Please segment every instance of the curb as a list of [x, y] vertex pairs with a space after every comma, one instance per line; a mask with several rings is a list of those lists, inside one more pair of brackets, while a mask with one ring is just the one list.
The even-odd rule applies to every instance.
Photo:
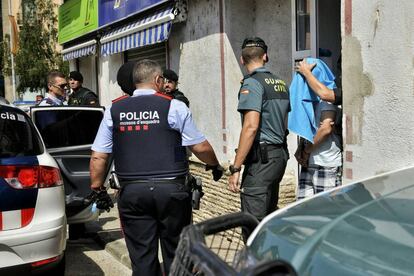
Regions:
[[99, 231], [95, 237], [94, 238], [95, 241], [104, 248], [109, 253], [122, 264], [131, 269], [131, 263], [125, 242], [122, 237], [121, 241], [118, 236], [110, 235], [112, 234], [104, 231]]

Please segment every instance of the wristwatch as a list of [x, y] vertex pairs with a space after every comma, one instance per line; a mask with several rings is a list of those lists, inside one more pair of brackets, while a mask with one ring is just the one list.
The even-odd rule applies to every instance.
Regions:
[[237, 168], [232, 165], [230, 165], [229, 168], [229, 170], [231, 174], [232, 175], [237, 172], [240, 172], [241, 170], [241, 168]]

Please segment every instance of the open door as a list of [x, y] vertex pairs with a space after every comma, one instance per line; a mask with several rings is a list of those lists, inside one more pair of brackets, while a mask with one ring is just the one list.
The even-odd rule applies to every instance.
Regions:
[[84, 203], [84, 198], [91, 194], [90, 183], [89, 163], [91, 155], [91, 147], [94, 140], [104, 113], [104, 108], [96, 107], [67, 107], [63, 106], [55, 107], [35, 107], [31, 109], [32, 120], [37, 127], [42, 137], [49, 154], [53, 156], [59, 166], [64, 182], [66, 198], [66, 213], [69, 223], [80, 223], [96, 219], [99, 214], [97, 210], [90, 204]]

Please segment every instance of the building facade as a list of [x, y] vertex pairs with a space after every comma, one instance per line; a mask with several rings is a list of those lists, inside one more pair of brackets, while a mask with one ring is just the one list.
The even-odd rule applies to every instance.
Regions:
[[[192, 0], [188, 1], [153, 1], [154, 5], [143, 10], [123, 17], [100, 27], [99, 22], [96, 30], [72, 39], [64, 44], [66, 57], [72, 70], [79, 70], [85, 77], [84, 85], [98, 92], [102, 104], [107, 105], [122, 93], [116, 82], [117, 69], [126, 61], [149, 57], [158, 60], [162, 66], [177, 71], [180, 77], [179, 86], [190, 100], [193, 116], [199, 128], [205, 133], [217, 151], [219, 159], [227, 163], [232, 162], [240, 131], [240, 117], [237, 111], [237, 95], [244, 72], [239, 59], [243, 39], [248, 36], [260, 36], [268, 43], [270, 60], [267, 67], [281, 78], [291, 82], [294, 62], [310, 56], [323, 58], [336, 75], [338, 66], [342, 66], [343, 81], [344, 183], [412, 164], [413, 146], [409, 139], [414, 132], [414, 122], [409, 115], [409, 108], [414, 100], [412, 76], [413, 72], [413, 43], [411, 33], [413, 22], [409, 15], [414, 11], [414, 4], [407, 0], [394, 4], [384, 0], [355, 1], [349, 0], [226, 0]], [[158, 17], [162, 11], [171, 18], [164, 22], [171, 23], [163, 38], [144, 43], [144, 38], [138, 37], [138, 33], [156, 29], [158, 25], [145, 24]], [[292, 134], [287, 138], [291, 155], [283, 184], [297, 186], [298, 165], [293, 156], [297, 143], [297, 137]], [[113, 6], [122, 5], [123, 1], [103, 1]], [[81, 0], [68, 0], [65, 4]], [[337, 63], [342, 54], [342, 63]], [[142, 43], [134, 43], [137, 38]]]
[[414, 134], [414, 119], [411, 115], [411, 110], [414, 103], [414, 65], [413, 61], [414, 53], [414, 37], [412, 33], [414, 22], [412, 15], [414, 11], [414, 2], [406, 0], [396, 2], [381, 0], [357, 1], [343, 0], [342, 38], [344, 99], [343, 110], [346, 119], [344, 123], [345, 127], [344, 175], [345, 181], [357, 180], [392, 170], [398, 169], [414, 164], [414, 142], [412, 138]]

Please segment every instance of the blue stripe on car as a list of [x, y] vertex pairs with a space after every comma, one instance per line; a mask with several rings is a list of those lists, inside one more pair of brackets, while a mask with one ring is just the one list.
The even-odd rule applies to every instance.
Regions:
[[21, 157], [4, 158], [0, 158], [0, 165], [37, 165], [39, 164], [38, 160], [36, 156], [19, 156]]
[[[0, 212], [8, 211], [19, 210], [27, 208], [35, 208], [38, 192], [38, 188], [26, 189], [20, 189], [22, 190], [12, 188], [4, 179], [0, 177]], [[19, 165], [34, 166], [38, 165], [38, 160], [36, 156], [23, 156], [25, 157], [1, 158], [0, 161], [0, 165]]]

